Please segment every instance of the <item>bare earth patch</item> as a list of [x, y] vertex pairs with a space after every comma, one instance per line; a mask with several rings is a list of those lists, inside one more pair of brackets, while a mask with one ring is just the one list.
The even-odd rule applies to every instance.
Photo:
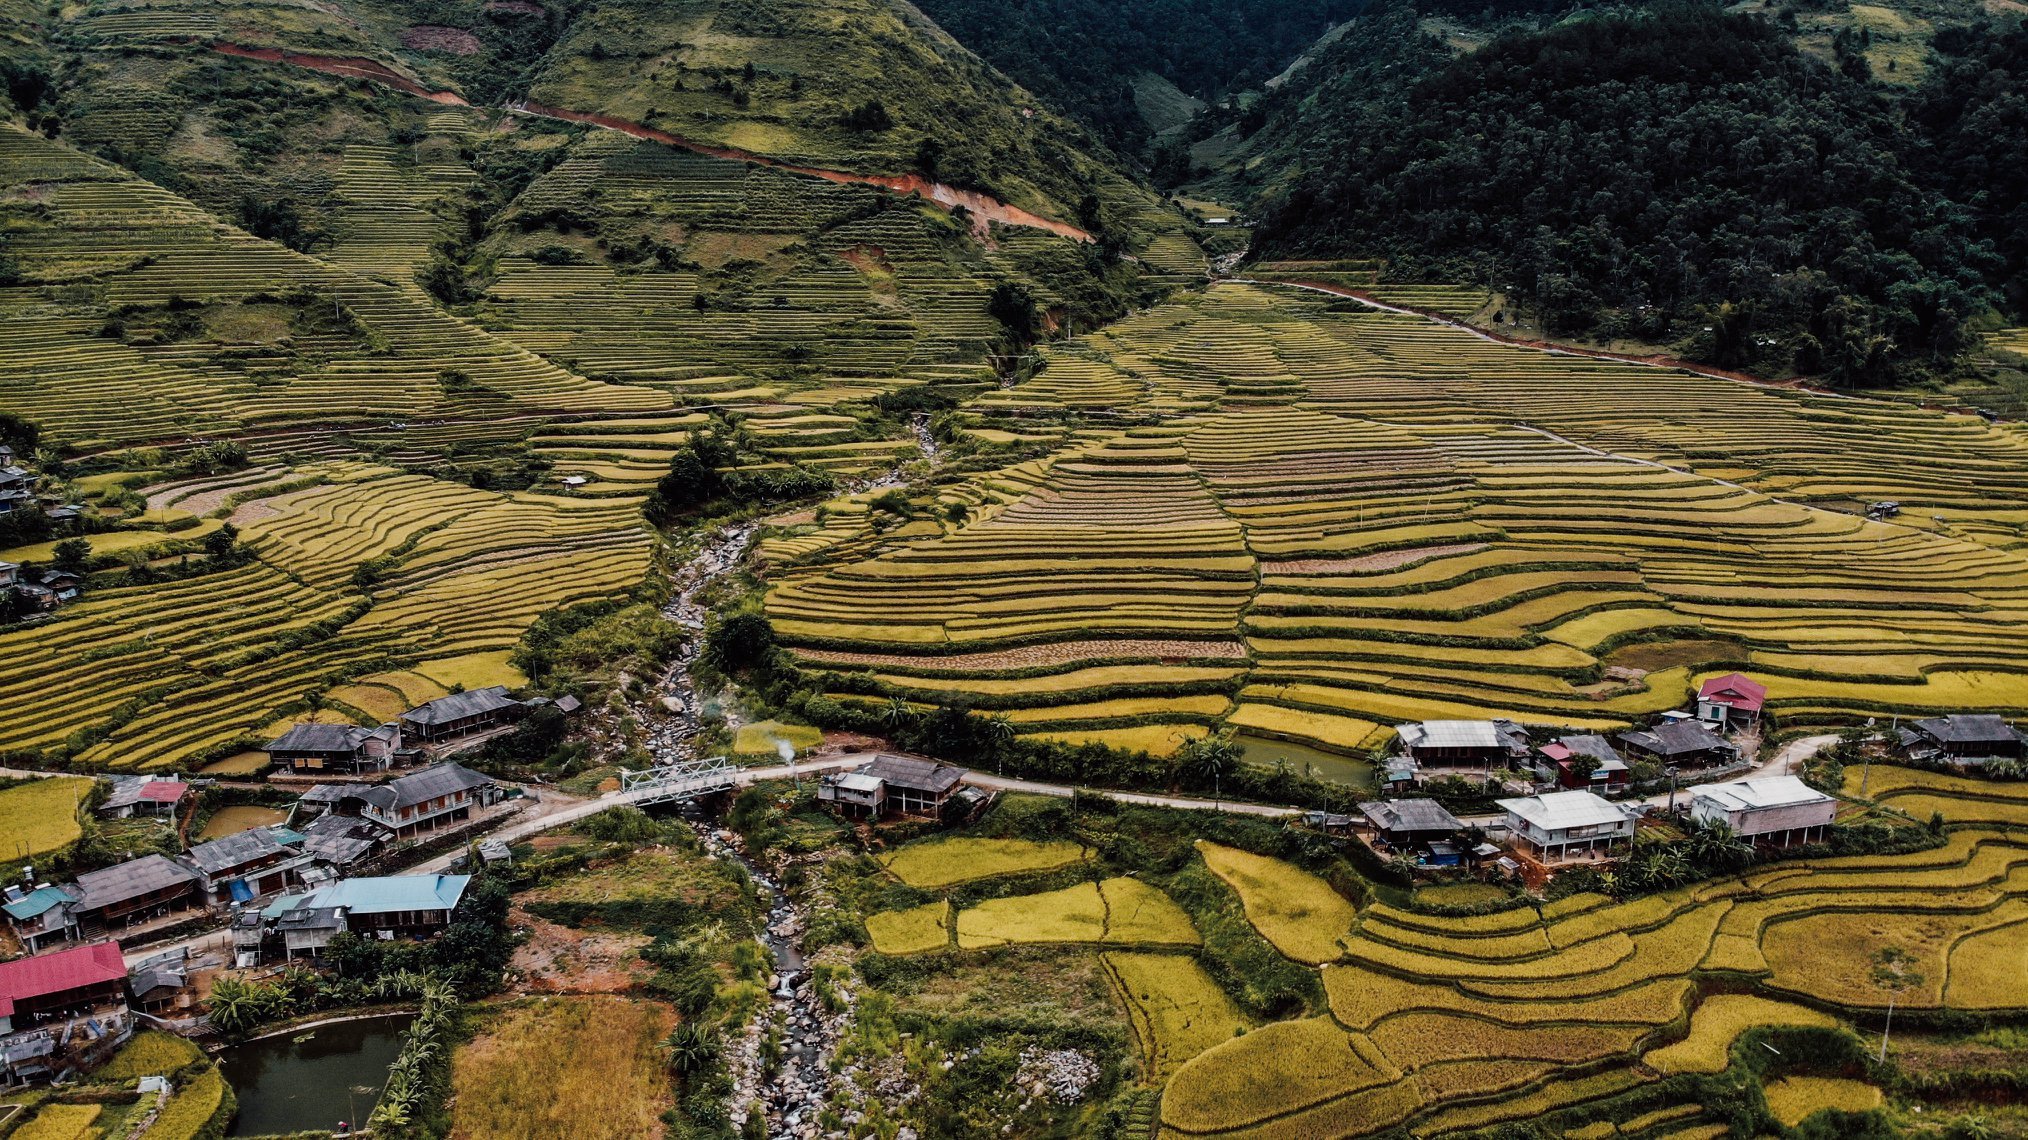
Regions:
[[414, 25], [403, 31], [401, 38], [405, 46], [413, 50], [443, 52], [462, 56], [476, 54], [481, 51], [483, 46], [476, 36], [466, 30], [436, 25]]
[[1477, 552], [1488, 548], [1482, 543], [1424, 547], [1383, 552], [1351, 559], [1326, 559], [1260, 563], [1259, 569], [1264, 574], [1307, 574], [1366, 573], [1392, 570], [1423, 560]]
[[540, 919], [516, 907], [509, 919], [514, 927], [531, 931], [528, 940], [518, 947], [509, 965], [516, 992], [599, 994], [628, 992], [644, 982], [654, 971], [636, 953], [650, 941], [646, 935], [577, 930]]
[[1215, 641], [1140, 639], [1059, 642], [1002, 651], [949, 655], [898, 655], [810, 649], [797, 649], [795, 653], [811, 661], [882, 666], [913, 666], [962, 671], [985, 670], [1067, 664], [1072, 662], [1114, 660], [1129, 657], [1244, 659], [1247, 653], [1244, 644], [1234, 641]]

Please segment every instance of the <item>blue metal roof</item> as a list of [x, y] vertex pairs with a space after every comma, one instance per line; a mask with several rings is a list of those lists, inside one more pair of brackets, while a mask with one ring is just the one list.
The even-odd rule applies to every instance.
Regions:
[[39, 916], [54, 907], [75, 901], [71, 895], [57, 887], [49, 886], [36, 889], [20, 899], [6, 904], [2, 907], [7, 915], [17, 920], [28, 920]]
[[364, 914], [430, 910], [450, 910], [457, 906], [470, 880], [469, 875], [402, 875], [345, 879], [302, 896], [292, 896], [299, 905], [321, 908], [345, 908], [349, 913]]

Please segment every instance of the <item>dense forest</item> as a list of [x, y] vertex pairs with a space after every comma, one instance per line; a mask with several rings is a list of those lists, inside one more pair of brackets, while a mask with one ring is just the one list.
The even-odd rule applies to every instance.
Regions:
[[1160, 75], [1188, 94], [1204, 100], [1260, 84], [1280, 72], [1327, 29], [1359, 12], [1366, 0], [1317, 0], [1308, 4], [1280, 0], [1016, 0], [1007, 4], [980, 0], [919, 0], [918, 6], [958, 40], [1057, 109], [1086, 123], [1109, 145], [1127, 155], [1141, 152], [1150, 134], [1134, 99], [1133, 82], [1144, 71]]
[[1417, 27], [1413, 10], [1374, 12], [1292, 86], [1252, 113], [1264, 124], [1255, 149], [1280, 153], [1289, 181], [1268, 191], [1257, 248], [1266, 255], [1381, 255], [1399, 278], [1488, 281], [1537, 310], [1552, 332], [1684, 344], [1693, 355], [1731, 367], [1812, 373], [1840, 384], [1880, 384], [1945, 367], [1967, 344], [1967, 322], [2000, 300], [2023, 300], [2025, 174], [2018, 159], [2028, 141], [2023, 32], [1990, 25], [1954, 30], [1936, 40], [1946, 57], [1909, 96], [1875, 83], [1858, 53], [1828, 62], [1800, 53], [1779, 21], [1686, 3], [1578, 16], [1542, 30], [1512, 33], [1455, 60]]

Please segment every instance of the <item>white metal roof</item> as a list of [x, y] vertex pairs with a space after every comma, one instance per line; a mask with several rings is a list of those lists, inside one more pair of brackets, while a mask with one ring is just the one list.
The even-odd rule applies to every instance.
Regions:
[[1450, 720], [1432, 720], [1401, 726], [1399, 733], [1405, 742], [1416, 747], [1442, 748], [1501, 747], [1501, 742], [1496, 727], [1491, 721]]
[[1790, 775], [1757, 778], [1700, 786], [1690, 789], [1693, 799], [1710, 800], [1728, 810], [1759, 809], [1827, 802], [1833, 798], [1808, 786], [1800, 778]]
[[1588, 791], [1573, 790], [1528, 797], [1497, 800], [1498, 806], [1544, 830], [1553, 831], [1588, 825], [1623, 823], [1628, 817], [1624, 809]]
[[853, 791], [871, 794], [882, 790], [884, 783], [879, 777], [856, 772], [838, 777], [835, 782], [837, 786]]

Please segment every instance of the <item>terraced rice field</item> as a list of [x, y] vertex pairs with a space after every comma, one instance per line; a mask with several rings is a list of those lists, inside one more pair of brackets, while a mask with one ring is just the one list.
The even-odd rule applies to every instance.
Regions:
[[[1948, 831], [1944, 847], [1903, 856], [1843, 858], [1776, 864], [1741, 876], [1620, 903], [1595, 894], [1466, 918], [1429, 916], [1376, 901], [1354, 915], [1259, 904], [1260, 898], [1290, 898], [1303, 872], [1271, 859], [1246, 854], [1247, 879], [1233, 879], [1233, 852], [1201, 844], [1208, 865], [1235, 884], [1257, 929], [1284, 951], [1339, 942], [1338, 952], [1295, 955], [1320, 965], [1330, 1016], [1274, 1023], [1208, 1046], [1176, 1068], [1161, 1101], [1164, 1136], [1329, 1138], [1359, 1136], [1404, 1124], [1418, 1135], [1438, 1135], [1538, 1117], [1611, 1098], [1672, 1074], [1721, 1071], [1740, 1034], [1764, 1026], [1836, 1026], [1842, 1022], [1821, 1003], [1881, 1013], [1888, 996], [1864, 982], [1871, 953], [1891, 943], [1915, 955], [1928, 984], [1900, 996], [1903, 1007], [2028, 1012], [2028, 830], [1985, 821], [1989, 802], [2028, 803], [2028, 786], [1979, 784], [1878, 767], [1893, 788], [1922, 788], [1942, 804]], [[1846, 1101], [1801, 1078], [1769, 1095], [1783, 1119]], [[1656, 1110], [1653, 1122], [1708, 1129], [1693, 1105]]]
[[[0, 635], [0, 647], [25, 668], [2, 684], [21, 715], [0, 726], [0, 748], [46, 748], [70, 744], [86, 762], [121, 768], [169, 768], [238, 741], [254, 741], [275, 719], [275, 711], [312, 691], [334, 690], [334, 706], [371, 723], [450, 689], [510, 681], [503, 655], [538, 614], [566, 602], [616, 593], [637, 584], [648, 569], [648, 541], [631, 503], [490, 492], [353, 463], [339, 470], [302, 469], [301, 476], [328, 482], [252, 501], [240, 529], [260, 557], [238, 569], [168, 584], [96, 590], [43, 626]], [[355, 588], [355, 571], [370, 561], [383, 569], [369, 591]], [[419, 663], [421, 674], [388, 671], [389, 662]]]
[[66, 777], [53, 777], [48, 779], [30, 780], [0, 790], [0, 838], [0, 861], [25, 859], [62, 849], [79, 839], [82, 833], [79, 817], [80, 805], [93, 788], [90, 780]]
[[979, 879], [1053, 869], [1071, 865], [1089, 857], [1089, 851], [1071, 842], [960, 837], [910, 844], [881, 859], [888, 870], [910, 886], [925, 889], [938, 889]]
[[[1507, 716], [1528, 723], [1609, 729], [1679, 704], [1701, 677], [1743, 666], [1771, 683], [1771, 707], [1790, 724], [1920, 711], [2015, 710], [2028, 702], [2022, 587], [2028, 586], [2028, 440], [2017, 427], [1887, 403], [1757, 387], [1706, 376], [1500, 345], [1417, 317], [1347, 310], [1312, 293], [1227, 283], [1126, 318], [1105, 330], [1048, 347], [1033, 379], [973, 398], [962, 421], [984, 440], [1033, 433], [1037, 416], [1087, 415], [1057, 451], [938, 490], [939, 503], [966, 505], [967, 521], [903, 534], [855, 530], [842, 502], [830, 536], [772, 574], [769, 608], [782, 638], [815, 668], [862, 670], [897, 696], [1008, 711], [1023, 733], [1081, 740], [1102, 732], [1173, 747], [1188, 734], [1232, 726], [1341, 753], [1381, 749], [1402, 720]], [[1886, 498], [1904, 505], [1895, 521], [1865, 520], [1862, 506]]]

